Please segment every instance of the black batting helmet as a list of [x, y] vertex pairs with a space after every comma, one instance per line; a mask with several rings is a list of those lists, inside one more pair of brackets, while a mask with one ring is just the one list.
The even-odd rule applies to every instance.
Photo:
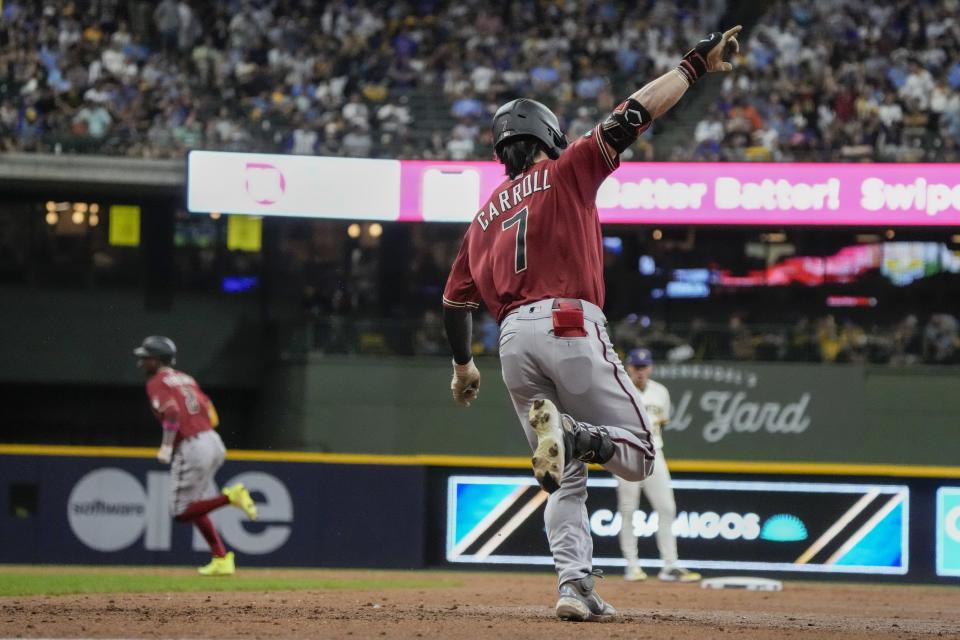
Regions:
[[164, 336], [148, 336], [143, 340], [142, 344], [133, 351], [134, 355], [139, 358], [155, 358], [166, 364], [172, 364], [175, 362], [177, 350], [175, 343], [169, 338]]
[[558, 118], [548, 107], [535, 100], [520, 98], [509, 102], [501, 106], [494, 115], [492, 124], [495, 149], [498, 154], [503, 144], [518, 137], [527, 136], [536, 138], [543, 146], [550, 159], [556, 159], [567, 145], [566, 139], [560, 128]]

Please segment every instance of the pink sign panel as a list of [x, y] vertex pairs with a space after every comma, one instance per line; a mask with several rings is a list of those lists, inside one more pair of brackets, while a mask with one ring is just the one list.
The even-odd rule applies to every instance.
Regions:
[[[960, 164], [654, 163], [625, 163], [599, 188], [597, 204], [602, 222], [632, 224], [926, 226], [960, 226]], [[189, 211], [393, 221], [466, 222], [472, 219], [487, 199], [505, 179], [502, 166], [494, 162], [411, 161], [193, 151], [188, 156], [187, 202]]]
[[[632, 224], [793, 225], [834, 225], [893, 226], [960, 225], [960, 165], [942, 164], [682, 163], [624, 163], [599, 189], [597, 203], [602, 223]], [[399, 220], [465, 221], [471, 218], [490, 194], [505, 180], [501, 166], [493, 162], [450, 162], [402, 161]]]

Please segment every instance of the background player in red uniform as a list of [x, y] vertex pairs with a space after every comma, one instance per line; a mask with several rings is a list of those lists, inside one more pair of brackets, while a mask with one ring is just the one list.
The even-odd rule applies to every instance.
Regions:
[[722, 59], [728, 45], [737, 50], [737, 26], [725, 33], [713, 32], [683, 57], [678, 67], [642, 87], [616, 108], [605, 121], [568, 146], [555, 115], [539, 102], [520, 98], [501, 106], [492, 120], [495, 151], [508, 176], [472, 220], [454, 263], [443, 294], [445, 326], [454, 358], [453, 399], [467, 406], [477, 397], [481, 377], [471, 358], [472, 311], [483, 301], [500, 325], [500, 354], [503, 377], [532, 450], [534, 475], [550, 496], [545, 511], [546, 531], [560, 580], [556, 613], [560, 618], [585, 621], [609, 619], [617, 612], [595, 592], [592, 547], [586, 508], [587, 463], [598, 463], [625, 480], [640, 481], [651, 473], [655, 455], [645, 409], [610, 342], [602, 309], [604, 298], [602, 238], [595, 200], [600, 185], [619, 165], [619, 157], [656, 118], [667, 112], [702, 75], [733, 68]]
[[213, 404], [191, 376], [172, 368], [176, 355], [176, 345], [165, 336], [149, 336], [133, 353], [138, 359], [138, 365], [148, 378], [146, 389], [152, 410], [161, 423], [163, 436], [156, 458], [164, 464], [171, 463], [170, 496], [171, 511], [176, 521], [194, 524], [211, 547], [212, 561], [197, 571], [206, 576], [231, 575], [235, 572], [234, 553], [227, 550], [207, 513], [229, 504], [242, 509], [252, 521], [257, 517], [256, 505], [241, 482], [219, 492], [214, 481], [215, 474], [225, 460], [225, 446], [215, 429], [219, 420]]

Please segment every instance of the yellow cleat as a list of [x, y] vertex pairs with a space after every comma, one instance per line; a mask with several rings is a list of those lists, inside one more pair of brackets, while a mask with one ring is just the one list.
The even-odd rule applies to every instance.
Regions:
[[681, 567], [673, 566], [671, 567], [666, 567], [658, 573], [658, 578], [662, 581], [687, 583], [701, 580], [701, 574], [691, 571]]
[[238, 483], [229, 487], [223, 488], [223, 494], [227, 496], [231, 505], [243, 510], [249, 519], [253, 521], [257, 519], [257, 507], [249, 492], [242, 483]]
[[648, 576], [638, 565], [628, 565], [625, 571], [624, 580], [630, 582], [634, 582], [646, 580]]
[[227, 576], [235, 574], [234, 552], [229, 552], [223, 557], [213, 557], [210, 563], [202, 567], [198, 568], [198, 573], [203, 576]]

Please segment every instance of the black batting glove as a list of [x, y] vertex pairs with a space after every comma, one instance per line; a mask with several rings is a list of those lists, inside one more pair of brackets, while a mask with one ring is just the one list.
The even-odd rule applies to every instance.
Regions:
[[715, 72], [725, 72], [733, 69], [733, 64], [722, 60], [729, 44], [732, 52], [739, 52], [739, 45], [736, 35], [741, 31], [742, 27], [738, 25], [725, 32], [713, 32], [700, 42], [683, 57], [677, 69], [687, 80], [691, 86], [706, 73]]

